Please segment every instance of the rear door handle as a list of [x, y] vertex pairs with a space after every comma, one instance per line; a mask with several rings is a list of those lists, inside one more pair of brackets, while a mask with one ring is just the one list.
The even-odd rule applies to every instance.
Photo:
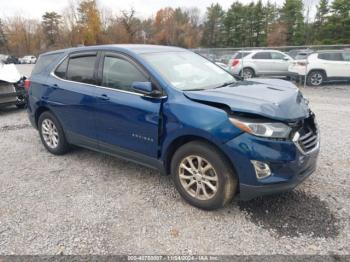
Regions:
[[99, 100], [100, 99], [105, 101], [110, 100], [109, 96], [105, 94], [101, 94], [103, 95], [99, 96]]

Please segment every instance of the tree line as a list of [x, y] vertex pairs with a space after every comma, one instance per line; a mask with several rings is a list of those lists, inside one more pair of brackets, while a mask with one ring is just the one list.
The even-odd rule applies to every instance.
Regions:
[[121, 43], [139, 43], [173, 45], [189, 48], [204, 47], [248, 47], [294, 45], [327, 44], [350, 44], [350, 7], [349, 0], [333, 0], [330, 4], [328, 0], [320, 0], [314, 19], [310, 18], [310, 7], [305, 5], [302, 0], [285, 0], [281, 6], [268, 2], [263, 4], [261, 0], [246, 5], [238, 1], [234, 1], [228, 10], [224, 10], [219, 3], [208, 6], [203, 19], [198, 8], [174, 8], [168, 7], [158, 10], [152, 18], [142, 19], [137, 17], [135, 9], [125, 10], [118, 15], [113, 15], [112, 11], [98, 6], [96, 0], [81, 0], [77, 2], [71, 2], [61, 13], [53, 12], [45, 12], [41, 19], [29, 19], [19, 16], [12, 17], [0, 20], [0, 53], [8, 53], [20, 56], [27, 54], [38, 54], [45, 51], [81, 45], [87, 45]]

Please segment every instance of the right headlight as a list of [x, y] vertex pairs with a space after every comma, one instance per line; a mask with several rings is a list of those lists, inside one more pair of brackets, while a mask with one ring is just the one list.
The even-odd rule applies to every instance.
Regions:
[[238, 128], [245, 132], [249, 133], [256, 136], [272, 138], [288, 138], [290, 134], [291, 130], [291, 127], [283, 123], [279, 122], [265, 122], [265, 121], [246, 118], [242, 118], [234, 117], [230, 116], [232, 117], [229, 117], [230, 122]]

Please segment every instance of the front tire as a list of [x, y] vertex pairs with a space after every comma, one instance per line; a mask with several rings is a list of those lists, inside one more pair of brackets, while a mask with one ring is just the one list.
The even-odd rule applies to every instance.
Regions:
[[307, 77], [307, 84], [310, 86], [320, 86], [324, 83], [326, 79], [326, 75], [321, 71], [313, 71], [309, 73]]
[[61, 155], [66, 153], [69, 149], [69, 145], [66, 140], [64, 134], [62, 127], [57, 118], [53, 114], [47, 111], [40, 115], [38, 122], [38, 127], [41, 140], [47, 150], [51, 153], [57, 155]]
[[210, 210], [221, 208], [231, 201], [237, 190], [237, 178], [232, 168], [223, 154], [212, 145], [199, 141], [195, 141], [186, 144], [179, 148], [175, 153], [171, 162], [171, 171], [174, 182], [177, 189], [180, 194], [188, 203], [201, 209]]

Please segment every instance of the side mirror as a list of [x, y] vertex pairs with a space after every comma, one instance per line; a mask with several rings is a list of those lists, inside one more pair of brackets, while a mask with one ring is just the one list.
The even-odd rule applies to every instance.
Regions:
[[287, 57], [283, 57], [284, 62], [285, 61], [289, 61], [290, 59]]
[[159, 97], [161, 96], [161, 92], [158, 90], [154, 90], [151, 82], [133, 82], [132, 85], [133, 90], [134, 90], [142, 94], [154, 97]]

